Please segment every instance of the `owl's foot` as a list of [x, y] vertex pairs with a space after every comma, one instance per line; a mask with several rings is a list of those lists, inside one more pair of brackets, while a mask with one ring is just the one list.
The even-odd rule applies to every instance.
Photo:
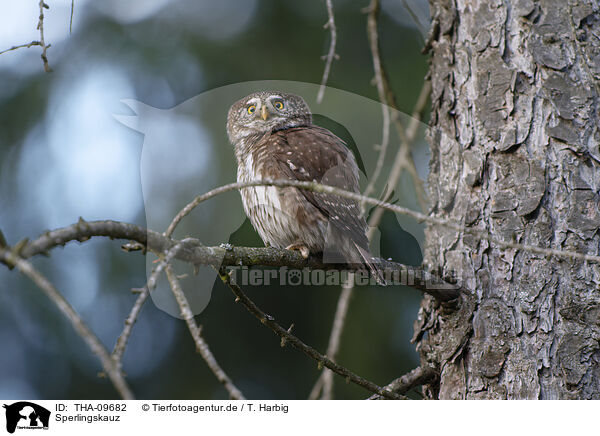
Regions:
[[286, 249], [291, 250], [295, 250], [299, 251], [303, 258], [305, 259], [309, 257], [310, 252], [307, 246], [302, 243], [295, 243], [286, 247]]

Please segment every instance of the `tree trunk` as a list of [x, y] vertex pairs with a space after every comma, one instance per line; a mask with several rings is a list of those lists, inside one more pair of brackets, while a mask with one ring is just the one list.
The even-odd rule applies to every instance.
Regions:
[[[431, 215], [459, 220], [467, 227], [479, 229], [505, 241], [596, 255], [600, 254], [600, 133], [599, 129], [600, 47], [600, 9], [598, 0], [430, 0], [433, 20], [431, 39], [432, 116], [429, 137], [431, 148], [430, 188]], [[568, 258], [552, 257], [523, 250], [500, 248], [485, 240], [438, 226], [429, 226], [426, 233], [425, 266], [449, 274], [453, 272], [474, 295], [464, 297], [456, 307], [444, 307], [429, 297], [423, 301], [415, 327], [415, 339], [423, 363], [440, 369], [440, 381], [425, 388], [428, 397], [444, 399], [600, 399], [600, 265]]]

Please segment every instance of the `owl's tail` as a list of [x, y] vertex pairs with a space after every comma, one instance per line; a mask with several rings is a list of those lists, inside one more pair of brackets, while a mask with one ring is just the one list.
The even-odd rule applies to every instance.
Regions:
[[364, 263], [368, 268], [372, 277], [374, 278], [379, 285], [386, 286], [387, 283], [384, 277], [383, 272], [379, 265], [375, 262], [371, 254], [368, 250], [361, 247], [355, 242], [353, 240], [353, 243], [361, 257]]

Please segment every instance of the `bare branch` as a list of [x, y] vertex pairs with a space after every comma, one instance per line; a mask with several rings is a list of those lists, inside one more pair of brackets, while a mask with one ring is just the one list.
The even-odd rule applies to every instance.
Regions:
[[[382, 141], [378, 148], [379, 148], [379, 152], [376, 166], [369, 182], [362, 195], [369, 196], [373, 191], [377, 181], [381, 173], [387, 152], [387, 150], [389, 143], [390, 117], [390, 113], [389, 106], [383, 101], [381, 102], [383, 126], [382, 127]], [[361, 205], [362, 212], [365, 213], [365, 204], [364, 201]], [[378, 89], [379, 85], [380, 81], [378, 81]]]
[[171, 266], [167, 264], [166, 269], [166, 273], [174, 296], [181, 310], [181, 314], [185, 321], [192, 337], [196, 345], [196, 349], [205, 361], [210, 369], [216, 377], [224, 386], [229, 393], [232, 399], [245, 400], [245, 398], [241, 391], [235, 386], [229, 376], [225, 373], [216, 360], [208, 345], [201, 335], [201, 328], [196, 323], [191, 309], [178, 280], [177, 279]]
[[50, 7], [43, 1], [45, 0], [40, 0], [39, 5], [40, 12], [39, 19], [37, 27], [40, 33], [40, 37], [39, 44], [42, 48], [41, 59], [42, 57], [45, 72], [51, 72], [52, 70], [48, 63], [47, 54], [47, 50], [50, 46], [50, 44], [46, 45], [44, 37], [44, 8], [48, 9]]
[[[422, 366], [414, 369], [401, 377], [396, 379], [386, 386], [385, 388], [399, 394], [404, 394], [406, 393], [415, 387], [427, 384], [433, 381], [438, 376], [434, 369], [427, 367], [422, 367]], [[374, 395], [368, 398], [370, 400], [376, 400], [383, 398], [379, 395]]]
[[[308, 400], [317, 400], [319, 399], [323, 389], [325, 381], [325, 377], [324, 375], [326, 371], [322, 370], [319, 375], [319, 377], [315, 383], [308, 397]], [[338, 305], [339, 303], [339, 298], [338, 300]]]
[[326, 85], [330, 72], [332, 63], [334, 58], [337, 59], [338, 57], [335, 52], [337, 40], [337, 30], [335, 22], [333, 9], [332, 0], [325, 0], [328, 14], [328, 21], [323, 27], [330, 30], [330, 44], [328, 53], [325, 58], [325, 67], [321, 83], [317, 97], [317, 103], [322, 103]]
[[69, 32], [71, 35], [72, 31], [73, 18], [74, 8], [74, 0], [71, 0], [70, 17], [69, 28]]
[[134, 399], [133, 394], [123, 377], [120, 370], [117, 366], [104, 346], [98, 338], [90, 329], [69, 303], [53, 285], [27, 261], [9, 251], [9, 250], [0, 246], [0, 261], [11, 267], [15, 267], [22, 273], [34, 282], [56, 306], [59, 310], [71, 324], [76, 332], [84, 341], [95, 355], [97, 355], [102, 365], [105, 372], [108, 376], [116, 389], [123, 399]]
[[[386, 96], [386, 91], [384, 83], [385, 77], [385, 72], [380, 58], [379, 39], [377, 24], [377, 18], [371, 17], [378, 9], [378, 2], [371, 2], [367, 28], [369, 38], [370, 50], [372, 55], [373, 65], [375, 76], [375, 82], [382, 110], [383, 128], [382, 142], [375, 170], [368, 185], [364, 192], [364, 196], [369, 196], [374, 188], [384, 163], [386, 153], [389, 141], [389, 133], [390, 117], [389, 108]], [[364, 202], [362, 205], [364, 211]]]
[[123, 355], [134, 325], [140, 313], [143, 306], [149, 295], [149, 290], [146, 285], [140, 292], [128, 316], [125, 321], [125, 325], [122, 332], [119, 336], [111, 355], [120, 371], [122, 367], [122, 357]]
[[216, 188], [204, 194], [197, 196], [182, 209], [174, 218], [163, 235], [170, 237], [181, 220], [190, 213], [196, 207], [201, 203], [217, 195], [236, 189], [240, 188], [242, 186], [234, 187], [234, 185], [238, 185], [238, 183], [233, 183]]
[[[21, 255], [26, 258], [39, 254], [47, 254], [50, 249], [74, 240], [84, 241], [94, 236], [98, 236], [137, 241], [151, 251], [158, 254], [168, 251], [178, 244], [182, 245], [175, 258], [194, 265], [205, 265], [217, 268], [229, 266], [266, 266], [279, 267], [284, 266], [300, 269], [345, 270], [354, 271], [362, 267], [358, 265], [324, 263], [319, 256], [311, 256], [305, 260], [298, 251], [273, 248], [219, 246], [209, 247], [203, 246], [199, 240], [190, 238], [180, 241], [167, 238], [159, 233], [131, 224], [112, 221], [81, 222], [46, 233], [35, 240], [23, 246], [19, 251]], [[407, 285], [429, 294], [442, 301], [449, 301], [468, 291], [446, 282], [418, 267], [409, 266], [382, 259], [374, 259], [383, 271], [393, 272], [408, 280]], [[436, 284], [442, 285], [440, 289]]]
[[44, 37], [44, 8], [48, 9], [50, 7], [43, 1], [45, 0], [40, 0], [39, 5], [39, 10], [40, 10], [37, 27], [37, 31], [39, 29], [40, 37], [39, 41], [31, 41], [30, 43], [18, 45], [2, 51], [0, 53], [1, 54], [21, 48], [29, 48], [33, 46], [40, 46], [42, 49], [41, 57], [42, 59], [45, 72], [51, 72], [52, 70], [48, 63], [47, 54], [47, 49], [50, 48], [51, 44], [46, 44]]
[[[375, 168], [371, 178], [366, 188], [363, 192], [364, 196], [369, 196], [372, 192], [381, 173], [387, 152], [387, 150], [389, 143], [389, 129], [390, 123], [389, 106], [382, 104], [383, 125], [382, 128], [383, 132], [382, 137], [382, 143], [378, 146], [379, 152]], [[365, 210], [365, 204], [361, 202], [361, 208], [364, 215]]]
[[389, 399], [405, 399], [407, 398], [384, 389], [373, 383], [357, 375], [346, 368], [334, 362], [300, 340], [278, 324], [273, 317], [265, 313], [251, 300], [247, 296], [239, 286], [232, 281], [230, 276], [225, 269], [221, 268], [219, 272], [221, 279], [232, 291], [238, 301], [253, 315], [263, 324], [269, 328], [276, 334], [294, 347], [318, 362], [320, 366], [325, 366], [343, 377], [348, 381], [352, 382], [370, 391]]
[[[173, 258], [181, 248], [184, 243], [189, 241], [187, 239], [176, 243], [167, 251], [163, 253], [164, 257], [160, 263], [154, 268], [143, 288], [139, 289], [139, 295], [134, 304], [128, 316], [125, 321], [125, 326], [116, 343], [111, 356], [121, 370], [122, 365], [121, 361], [128, 341], [135, 323], [140, 313], [142, 308], [150, 293], [155, 287], [159, 275], [165, 267]], [[82, 224], [81, 221], [77, 224]]]
[[29, 43], [11, 47], [11, 48], [1, 51], [0, 50], [0, 54], [2, 54], [10, 51], [19, 49], [20, 48], [29, 48], [33, 46], [41, 46], [41, 43], [38, 41], [33, 41]]

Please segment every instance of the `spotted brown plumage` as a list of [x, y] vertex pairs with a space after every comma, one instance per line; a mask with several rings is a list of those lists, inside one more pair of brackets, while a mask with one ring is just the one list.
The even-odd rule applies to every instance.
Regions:
[[[238, 165], [237, 181], [242, 182], [264, 179], [284, 179], [317, 182], [359, 193], [359, 175], [355, 158], [342, 140], [326, 129], [312, 124], [312, 118], [309, 108], [301, 97], [279, 92], [258, 92], [237, 101], [229, 110], [227, 128], [230, 140], [234, 146]], [[333, 194], [318, 193], [293, 187], [278, 188], [273, 186], [245, 188], [240, 190], [244, 209], [253, 226], [267, 245], [300, 250], [305, 257], [310, 253], [322, 253], [324, 262], [366, 265], [380, 283], [385, 283], [370, 253], [368, 241], [365, 233], [367, 225], [356, 202]]]

